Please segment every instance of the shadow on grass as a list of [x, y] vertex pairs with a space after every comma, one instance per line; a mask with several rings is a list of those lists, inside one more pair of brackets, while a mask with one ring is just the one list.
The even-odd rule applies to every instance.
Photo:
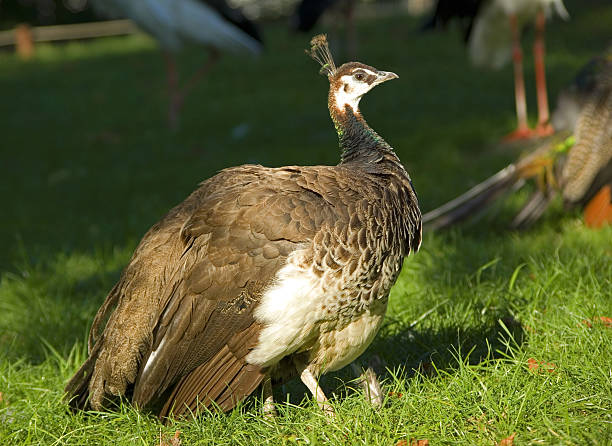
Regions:
[[91, 255], [79, 254], [60, 254], [53, 260], [37, 265], [20, 268], [20, 274], [5, 274], [0, 285], [0, 352], [9, 359], [23, 359], [32, 363], [42, 362], [48, 354], [46, 343], [61, 355], [67, 356], [77, 341], [84, 343], [94, 314], [120, 273], [121, 264], [126, 261], [130, 247]]
[[[378, 339], [355, 363], [362, 367], [371, 366], [380, 381], [390, 385], [398, 376], [410, 379], [418, 373], [429, 378], [434, 378], [442, 372], [451, 373], [461, 367], [460, 361], [467, 365], [474, 365], [484, 362], [511, 356], [513, 350], [521, 347], [525, 341], [525, 333], [522, 326], [507, 312], [501, 320], [504, 326], [499, 323], [472, 329], [463, 329], [459, 327], [450, 327], [446, 329], [405, 330], [395, 335]], [[321, 377], [321, 385], [328, 397], [332, 395], [340, 401], [355, 392], [361, 392], [353, 368], [349, 366], [339, 371], [330, 373]], [[312, 399], [312, 395], [297, 378], [281, 386], [277, 386], [274, 391], [276, 401], [286, 401], [294, 405], [302, 405], [304, 400]]]

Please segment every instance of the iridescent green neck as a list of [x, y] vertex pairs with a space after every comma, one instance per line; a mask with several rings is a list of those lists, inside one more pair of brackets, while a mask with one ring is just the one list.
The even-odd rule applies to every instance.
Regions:
[[341, 152], [341, 164], [358, 161], [363, 162], [375, 162], [380, 160], [381, 152], [386, 154], [393, 153], [391, 146], [367, 124], [362, 115], [358, 112], [354, 112], [352, 108], [347, 105], [343, 111], [337, 109], [334, 103], [330, 101], [330, 114], [338, 135]]

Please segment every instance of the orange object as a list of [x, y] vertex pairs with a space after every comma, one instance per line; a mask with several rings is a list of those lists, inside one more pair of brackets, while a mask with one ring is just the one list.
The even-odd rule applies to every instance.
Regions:
[[553, 373], [557, 366], [553, 363], [548, 363], [544, 361], [539, 361], [533, 358], [529, 358], [527, 362], [529, 370], [534, 373], [539, 373], [545, 371], [549, 373]]
[[19, 56], [23, 59], [28, 59], [32, 57], [34, 52], [34, 43], [33, 34], [31, 29], [29, 25], [25, 24], [19, 24], [15, 29], [15, 34], [16, 50]]
[[612, 327], [612, 318], [601, 316], [599, 318], [602, 324], [606, 326], [607, 327]]
[[498, 446], [513, 446], [513, 441], [516, 435], [516, 433], [511, 433], [513, 434], [501, 440], [498, 444]]
[[607, 224], [612, 224], [612, 193], [610, 185], [606, 185], [595, 195], [585, 207], [584, 212], [584, 219], [587, 227], [595, 228], [599, 228]]
[[[598, 322], [604, 325], [605, 327], [612, 328], [612, 318], [603, 316], [598, 316], [600, 317], [593, 317], [592, 320], [593, 322], [598, 323]], [[586, 325], [588, 328], [592, 328], [593, 324], [590, 320], [583, 320], [582, 323]]]

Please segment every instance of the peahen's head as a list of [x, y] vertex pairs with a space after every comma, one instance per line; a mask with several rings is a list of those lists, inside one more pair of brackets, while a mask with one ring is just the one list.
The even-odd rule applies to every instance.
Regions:
[[356, 114], [358, 111], [358, 104], [363, 95], [369, 91], [375, 86], [389, 80], [398, 78], [399, 76], [392, 72], [380, 71], [373, 67], [357, 62], [348, 62], [336, 69], [325, 35], [316, 35], [311, 41], [311, 49], [309, 53], [313, 58], [321, 64], [321, 73], [328, 77], [330, 84], [329, 105], [335, 107], [339, 112], [343, 112], [348, 105]]

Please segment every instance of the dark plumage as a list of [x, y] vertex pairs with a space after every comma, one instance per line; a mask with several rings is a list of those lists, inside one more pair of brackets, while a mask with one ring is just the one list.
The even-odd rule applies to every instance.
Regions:
[[344, 43], [345, 51], [350, 58], [354, 58], [357, 51], [357, 37], [354, 20], [354, 16], [357, 0], [301, 0], [298, 4], [290, 20], [290, 25], [292, 29], [302, 32], [308, 32], [312, 30], [323, 15], [329, 11], [333, 12], [335, 16], [334, 24], [334, 28], [338, 28], [343, 21], [345, 30]]
[[225, 0], [197, 0], [202, 3], [211, 7], [225, 19], [232, 24], [259, 43], [263, 43], [263, 41], [259, 30], [255, 24], [245, 16], [241, 10], [229, 6]]
[[298, 374], [327, 411], [329, 407], [315, 380], [321, 373], [343, 367], [362, 353], [375, 336], [385, 313], [389, 291], [400, 271], [404, 256], [420, 247], [421, 221], [417, 200], [409, 177], [390, 146], [368, 126], [358, 110], [359, 98], [375, 85], [398, 76], [358, 63], [348, 63], [336, 69], [323, 37], [313, 38], [313, 57], [321, 61], [330, 81], [329, 110], [339, 135], [343, 158], [338, 166], [295, 166], [276, 168], [248, 165], [226, 169], [201, 184], [199, 188], [147, 232], [120, 278], [95, 317], [89, 339], [90, 356], [68, 384], [65, 391], [72, 407], [100, 409], [117, 396], [126, 396], [138, 407], [158, 410], [159, 416], [180, 416], [213, 403], [228, 411], [253, 392], [260, 383], [279, 382]]
[[291, 20], [291, 24], [294, 29], [304, 32], [310, 31], [316, 24], [325, 11], [338, 2], [338, 0], [302, 0], [298, 3]]
[[428, 30], [440, 28], [444, 29], [454, 20], [458, 21], [462, 31], [464, 40], [467, 43], [471, 34], [476, 17], [480, 10], [482, 3], [486, 0], [438, 0], [433, 13], [422, 26], [422, 30]]

